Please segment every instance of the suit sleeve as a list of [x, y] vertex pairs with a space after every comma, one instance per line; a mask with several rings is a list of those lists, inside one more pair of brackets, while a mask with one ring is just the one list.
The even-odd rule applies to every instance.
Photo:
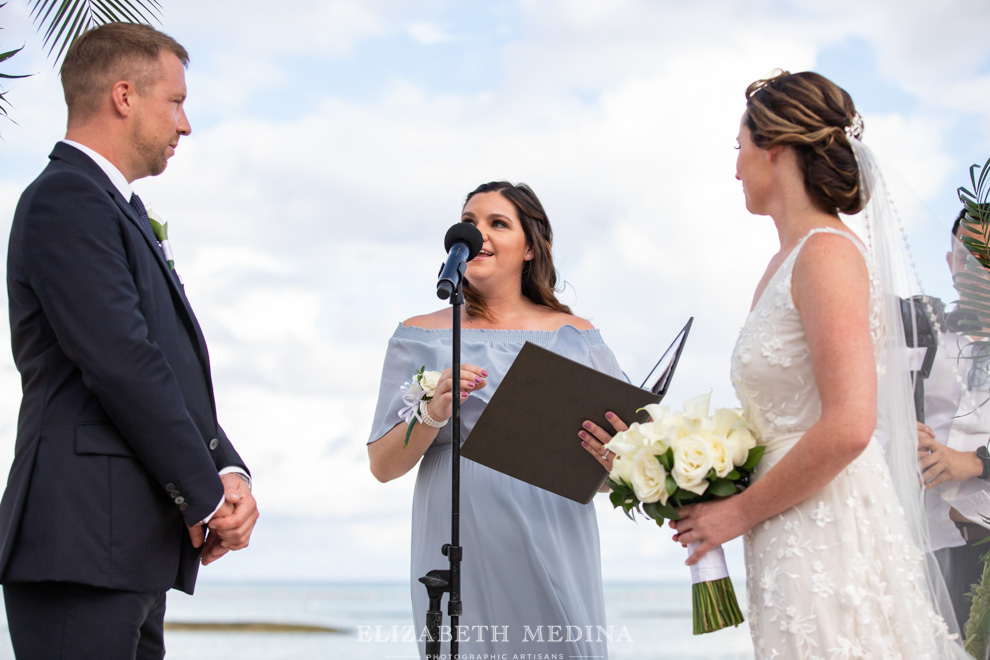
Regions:
[[[87, 388], [95, 394], [114, 426], [165, 492], [169, 483], [180, 489], [188, 505], [182, 513], [187, 523], [194, 524], [209, 515], [223, 495], [223, 487], [204, 438], [188, 411], [179, 384], [161, 348], [150, 339], [145, 314], [154, 301], [141, 300], [129, 251], [145, 247], [125, 240], [129, 222], [107, 192], [80, 174], [62, 172], [42, 181], [28, 208], [22, 246], [27, 277], [64, 353], [77, 365]], [[224, 434], [224, 460], [242, 464]]]

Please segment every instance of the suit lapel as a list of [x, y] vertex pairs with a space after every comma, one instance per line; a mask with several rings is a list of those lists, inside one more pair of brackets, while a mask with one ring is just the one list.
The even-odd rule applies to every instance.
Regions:
[[182, 311], [182, 315], [191, 333], [195, 337], [198, 356], [203, 365], [212, 404], [215, 409], [211, 371], [205, 337], [175, 272], [169, 266], [157, 242], [145, 231], [135, 210], [101, 169], [88, 155], [69, 145], [58, 142], [50, 156], [53, 160], [57, 158], [81, 169], [107, 191], [123, 215], [139, 230], [168, 283], [173, 300]]

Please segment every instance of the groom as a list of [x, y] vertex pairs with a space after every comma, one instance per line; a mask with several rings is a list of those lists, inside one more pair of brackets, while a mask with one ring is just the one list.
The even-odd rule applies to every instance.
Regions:
[[147, 26], [113, 22], [82, 34], [69, 49], [60, 72], [68, 111], [67, 139], [55, 145], [49, 165], [21, 196], [14, 215], [8, 252], [7, 280], [13, 353], [23, 387], [13, 463], [0, 507], [0, 575], [13, 647], [19, 658], [162, 658], [165, 592], [173, 587], [192, 594], [199, 565], [246, 546], [258, 515], [246, 467], [218, 424], [206, 344], [179, 280], [165, 260], [141, 202], [129, 185], [138, 178], [160, 174], [190, 126], [184, 114], [186, 50], [171, 38]]

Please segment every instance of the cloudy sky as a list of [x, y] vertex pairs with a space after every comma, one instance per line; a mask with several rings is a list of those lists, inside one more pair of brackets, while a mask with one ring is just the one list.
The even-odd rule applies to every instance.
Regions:
[[[760, 274], [778, 245], [770, 219], [748, 215], [734, 171], [734, 143], [747, 84], [777, 68], [819, 71], [849, 90], [865, 119], [865, 138], [887, 166], [926, 290], [952, 300], [944, 263], [949, 227], [958, 209], [957, 186], [969, 184], [969, 167], [990, 157], [990, 6], [982, 0], [697, 1], [649, 0], [418, 0], [298, 0], [294, 2], [164, 0], [163, 28], [190, 50], [187, 112], [193, 128], [162, 176], [135, 183], [144, 200], [167, 219], [179, 269], [210, 344], [221, 421], [251, 467], [262, 514], [251, 547], [207, 569], [203, 576], [218, 579], [403, 579], [407, 576], [410, 503], [414, 474], [382, 486], [368, 472], [366, 448], [386, 341], [399, 320], [441, 307], [433, 291], [446, 228], [458, 220], [463, 196], [481, 182], [502, 179], [532, 184], [554, 222], [556, 262], [567, 285], [561, 297], [598, 326], [632, 380], [638, 382], [689, 315], [697, 318], [668, 401], [674, 405], [709, 389], [720, 406], [734, 404], [727, 361]], [[12, 122], [0, 120], [0, 234], [5, 236], [19, 193], [44, 166], [53, 143], [64, 135], [65, 113], [58, 80], [32, 27], [25, 0], [12, 0], [0, 13], [0, 51], [27, 45], [2, 71], [37, 75], [8, 85]], [[687, 579], [683, 551], [655, 526], [631, 524], [599, 497], [605, 579]], [[0, 353], [0, 465], [12, 455], [19, 385], [8, 350]], [[739, 546], [728, 549], [740, 580]], [[10, 345], [3, 323], [0, 344]]]

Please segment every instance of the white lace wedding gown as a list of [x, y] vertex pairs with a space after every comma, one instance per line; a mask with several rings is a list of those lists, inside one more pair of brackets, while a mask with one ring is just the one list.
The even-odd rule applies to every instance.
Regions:
[[[754, 527], [745, 537], [749, 621], [757, 658], [789, 660], [827, 658], [942, 658], [948, 629], [929, 603], [922, 576], [921, 554], [911, 542], [876, 435], [865, 451], [821, 491], [798, 505]], [[737, 395], [767, 450], [754, 478], [759, 478], [777, 463], [820, 416], [821, 406], [803, 327], [791, 295], [792, 269], [807, 236], [791, 252], [767, 286], [743, 326], [732, 357], [732, 379]], [[881, 338], [876, 290], [872, 292], [871, 323], [875, 347]]]

